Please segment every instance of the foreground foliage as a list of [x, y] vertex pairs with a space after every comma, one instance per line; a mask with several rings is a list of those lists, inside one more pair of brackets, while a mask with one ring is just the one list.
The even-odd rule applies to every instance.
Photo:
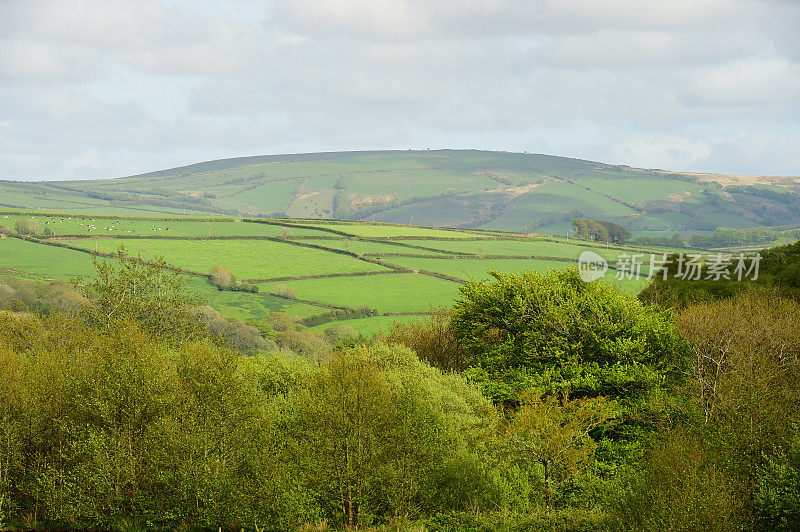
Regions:
[[0, 310], [0, 528], [103, 529], [173, 529], [210, 528], [272, 530], [347, 528], [457, 530], [793, 530], [800, 527], [800, 306], [779, 287], [742, 290], [732, 298], [689, 303], [675, 313], [648, 306], [608, 285], [582, 282], [575, 271], [494, 275], [494, 281], [464, 285], [456, 308], [435, 312], [426, 322], [398, 325], [386, 339], [365, 339], [343, 325], [317, 335], [280, 313], [247, 324], [222, 318], [193, 298], [163, 264], [149, 265], [122, 256], [120, 268], [97, 264], [99, 275], [79, 293], [57, 284], [34, 286], [19, 280], [2, 279], [0, 293], [8, 310]]

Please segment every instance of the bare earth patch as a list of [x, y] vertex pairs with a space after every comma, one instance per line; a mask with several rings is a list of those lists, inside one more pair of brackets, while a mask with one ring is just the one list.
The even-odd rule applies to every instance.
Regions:
[[358, 209], [375, 205], [388, 204], [396, 198], [396, 194], [393, 193], [389, 194], [375, 194], [363, 196], [354, 193], [349, 196], [351, 209]]
[[675, 203], [680, 203], [684, 201], [687, 197], [691, 196], [691, 192], [687, 191], [681, 191], [668, 195], [669, 201]]
[[[715, 174], [703, 173], [680, 172], [681, 175], [696, 177], [702, 182], [708, 182], [715, 181], [726, 187], [732, 185], [765, 185], [788, 186], [800, 183], [800, 177], [784, 176], [746, 175]], [[663, 172], [666, 173], [674, 173], [672, 172]]]
[[298, 202], [307, 199], [316, 195], [320, 194], [320, 191], [315, 191], [309, 193], [300, 195], [296, 200], [296, 202]]
[[544, 184], [544, 181], [539, 183], [532, 183], [524, 185], [510, 186], [499, 186], [493, 189], [487, 190], [487, 192], [494, 193], [503, 193], [508, 194], [515, 198], [521, 196], [530, 192], [535, 189]]

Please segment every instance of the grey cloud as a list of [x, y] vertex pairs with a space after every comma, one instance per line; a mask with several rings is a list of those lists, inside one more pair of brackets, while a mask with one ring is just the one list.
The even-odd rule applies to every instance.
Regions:
[[219, 157], [288, 151], [421, 147], [468, 147], [539, 151], [647, 166], [685, 165], [708, 171], [742, 168], [765, 173], [800, 173], [781, 138], [800, 121], [800, 4], [794, 1], [738, 0], [399, 0], [237, 0], [230, 2], [174, 0], [1, 0], [0, 5], [0, 177], [96, 177], [118, 175]]

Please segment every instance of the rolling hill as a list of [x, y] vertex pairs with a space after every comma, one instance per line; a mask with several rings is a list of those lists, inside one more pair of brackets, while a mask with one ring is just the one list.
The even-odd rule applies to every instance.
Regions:
[[0, 207], [129, 215], [212, 215], [256, 217], [325, 218], [554, 234], [567, 233], [572, 218], [600, 219], [620, 223], [640, 237], [662, 237], [708, 233], [718, 228], [776, 227], [784, 229], [800, 224], [800, 178], [698, 174], [641, 169], [546, 155], [467, 150], [346, 152], [246, 157], [211, 161], [129, 177], [86, 181], [32, 182], [0, 181]]

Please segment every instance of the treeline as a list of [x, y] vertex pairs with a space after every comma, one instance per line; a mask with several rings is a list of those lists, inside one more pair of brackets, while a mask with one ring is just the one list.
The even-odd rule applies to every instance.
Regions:
[[666, 267], [654, 276], [651, 282], [638, 296], [642, 301], [650, 304], [674, 308], [683, 308], [689, 305], [734, 297], [754, 287], [773, 290], [779, 297], [800, 301], [800, 241], [792, 244], [761, 250], [756, 260], [756, 253], [711, 255], [708, 259], [691, 266], [687, 266], [688, 258], [675, 255], [668, 257]]
[[611, 222], [599, 220], [591, 220], [580, 218], [574, 218], [571, 223], [571, 227], [574, 232], [575, 237], [583, 239], [592, 240], [601, 242], [622, 243], [630, 239], [632, 233], [625, 228], [617, 224]]
[[[26, 282], [0, 282], [0, 292], [21, 294], [0, 316], [0, 527], [51, 529], [139, 529], [320, 530], [345, 528], [459, 530], [794, 530], [800, 523], [800, 304], [781, 288], [800, 249], [783, 248], [768, 256], [761, 285], [678, 305], [668, 296], [651, 305], [600, 282], [584, 283], [574, 269], [547, 273], [494, 274], [491, 282], [464, 284], [454, 308], [438, 310], [420, 322], [399, 324], [384, 338], [365, 339], [341, 324], [317, 335], [281, 313], [227, 329], [245, 328], [263, 343], [242, 347], [219, 333], [175, 272], [120, 256], [119, 267], [97, 262], [97, 277], [68, 298], [51, 286], [25, 291]], [[675, 286], [655, 283], [653, 290], [667, 292]], [[40, 305], [24, 309], [23, 297]]]
[[720, 227], [710, 234], [696, 234], [691, 237], [689, 242], [693, 247], [706, 248], [726, 247], [770, 244], [780, 240], [795, 240], [800, 239], [800, 228], [776, 227], [745, 228], [741, 229]]

